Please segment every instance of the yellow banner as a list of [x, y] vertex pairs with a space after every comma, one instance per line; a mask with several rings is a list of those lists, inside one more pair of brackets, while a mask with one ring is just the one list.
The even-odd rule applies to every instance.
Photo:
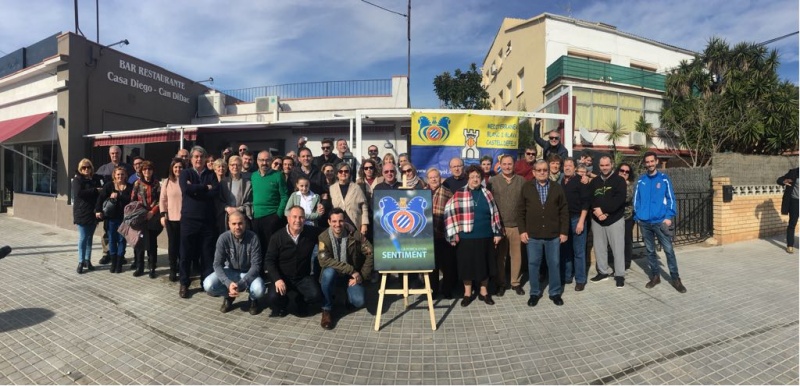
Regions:
[[466, 113], [434, 114], [423, 112], [412, 112], [411, 142], [412, 146], [439, 146], [470, 147], [494, 149], [518, 149], [518, 117], [474, 115]]

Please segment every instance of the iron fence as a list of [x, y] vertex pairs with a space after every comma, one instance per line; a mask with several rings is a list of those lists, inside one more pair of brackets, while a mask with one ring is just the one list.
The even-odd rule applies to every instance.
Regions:
[[392, 79], [373, 79], [369, 80], [355, 80], [297, 83], [226, 90], [220, 92], [246, 102], [253, 102], [257, 97], [266, 96], [277, 96], [281, 99], [308, 98], [337, 97], [374, 96], [392, 96]]
[[[673, 245], [685, 245], [703, 242], [713, 235], [713, 190], [707, 190], [705, 191], [675, 193], [677, 215], [675, 219], [675, 235], [673, 241]], [[637, 225], [634, 229], [633, 237], [634, 245], [644, 246], [643, 239]]]

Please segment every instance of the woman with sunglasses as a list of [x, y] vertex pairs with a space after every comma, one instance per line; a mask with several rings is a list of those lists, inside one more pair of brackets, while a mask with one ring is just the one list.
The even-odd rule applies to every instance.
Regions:
[[130, 269], [135, 269], [133, 276], [138, 277], [143, 275], [145, 266], [144, 261], [145, 250], [148, 256], [148, 262], [149, 276], [152, 280], [156, 277], [155, 270], [157, 263], [157, 238], [163, 229], [160, 223], [159, 209], [160, 191], [160, 183], [154, 176], [153, 163], [147, 160], [143, 162], [140, 172], [140, 178], [134, 183], [131, 201], [137, 201], [141, 203], [147, 211], [146, 220], [147, 218], [146, 227], [141, 233], [140, 239], [134, 247], [134, 262]]
[[366, 198], [362, 190], [356, 183], [352, 182], [350, 176], [351, 170], [348, 164], [342, 162], [337, 165], [337, 182], [330, 186], [330, 194], [332, 207], [343, 209], [346, 215], [344, 220], [349, 222], [364, 235], [367, 235], [369, 220], [369, 210]]
[[282, 167], [282, 165], [283, 157], [279, 156], [277, 156], [272, 159], [271, 164], [271, 169], [275, 171], [281, 171]]
[[423, 180], [418, 177], [416, 168], [409, 162], [404, 163], [406, 164], [401, 165], [401, 177], [399, 177], [400, 181], [404, 183], [404, 188], [415, 189], [426, 189], [427, 186]]
[[102, 189], [102, 181], [99, 175], [94, 174], [94, 170], [92, 162], [88, 159], [84, 158], [78, 164], [77, 171], [71, 182], [71, 186], [73, 201], [73, 222], [78, 226], [78, 257], [79, 263], [77, 269], [77, 274], [82, 274], [84, 268], [90, 271], [95, 270], [91, 263], [91, 253], [93, 236], [98, 221], [101, 216], [95, 212], [95, 206]]
[[[632, 257], [632, 234], [634, 222], [633, 213], [633, 198], [635, 194], [636, 181], [635, 174], [630, 164], [623, 162], [618, 166], [618, 174], [625, 180], [627, 188], [626, 193], [626, 198], [624, 211], [625, 239], [625, 247], [624, 251], [625, 267], [626, 270], [630, 269]], [[610, 252], [608, 256], [612, 256]]]

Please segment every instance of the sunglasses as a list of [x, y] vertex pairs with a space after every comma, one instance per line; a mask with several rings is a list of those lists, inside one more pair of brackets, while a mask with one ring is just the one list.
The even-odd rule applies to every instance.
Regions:
[[320, 148], [323, 150], [329, 150], [332, 148], [329, 146], [324, 146]]
[[393, 170], [387, 170], [382, 172], [384, 173], [382, 174], [395, 174], [397, 173]]
[[534, 156], [536, 155], [536, 153], [528, 152], [526, 152], [525, 155]]
[[402, 172], [408, 174], [413, 172], [413, 170], [411, 169], [404, 169], [406, 170], [402, 170]]
[[378, 150], [369, 150], [368, 153], [371, 154], [378, 154]]
[[92, 168], [88, 166], [84, 166], [80, 167], [80, 170], [91, 170]]
[[630, 170], [625, 169], [621, 169], [620, 168], [619, 173], [629, 174], [630, 172]]
[[373, 167], [365, 167], [362, 169], [367, 170], [375, 170], [375, 168]]
[[351, 172], [348, 170], [340, 170], [339, 169], [338, 174], [348, 174]]

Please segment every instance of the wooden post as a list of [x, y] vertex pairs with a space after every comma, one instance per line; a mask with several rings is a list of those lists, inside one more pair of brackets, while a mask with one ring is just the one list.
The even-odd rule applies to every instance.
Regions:
[[[379, 332], [383, 306], [384, 296], [388, 294], [396, 294], [403, 295], [404, 307], [408, 308], [408, 298], [409, 294], [426, 294], [427, 296], [429, 314], [432, 330], [437, 330], [433, 304], [432, 291], [428, 274], [433, 270], [413, 270], [411, 271], [381, 271], [382, 278], [379, 292], [379, 298], [374, 330]], [[408, 285], [408, 274], [423, 274], [425, 286], [423, 289], [410, 289]], [[389, 274], [398, 274], [402, 275], [403, 289], [386, 289], [386, 285]]]

